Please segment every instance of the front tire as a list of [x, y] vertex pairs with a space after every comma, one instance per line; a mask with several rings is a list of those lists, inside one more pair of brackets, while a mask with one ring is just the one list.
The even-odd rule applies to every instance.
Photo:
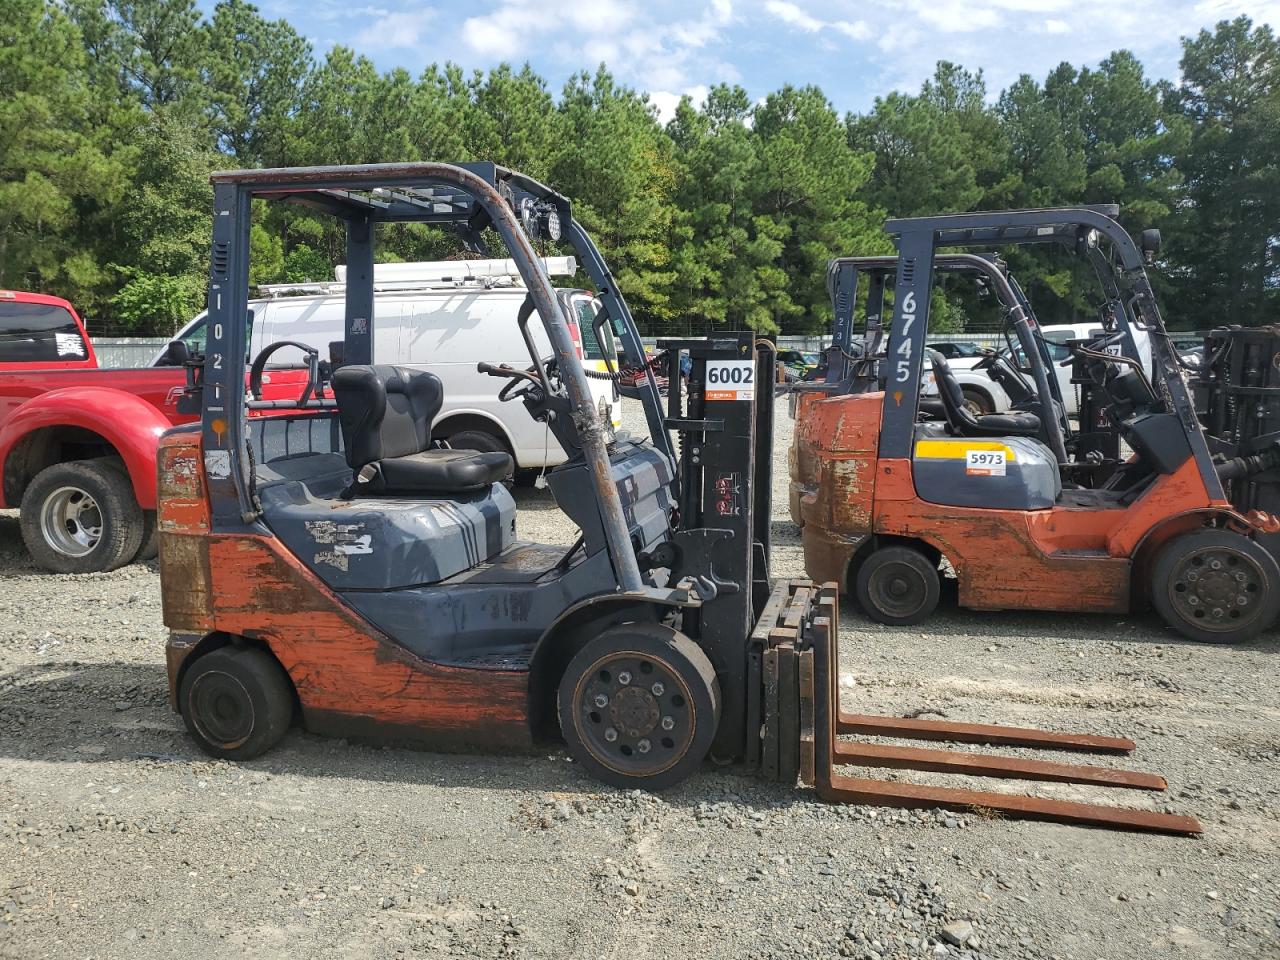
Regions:
[[1274, 624], [1280, 613], [1280, 566], [1270, 553], [1248, 537], [1224, 529], [1200, 529], [1173, 538], [1161, 549], [1151, 575], [1151, 603], [1169, 627], [1193, 641], [1217, 643], [1249, 641]]
[[704, 652], [684, 634], [659, 624], [626, 624], [607, 629], [589, 641], [570, 662], [559, 684], [558, 709], [561, 730], [571, 755], [595, 778], [623, 789], [664, 790], [679, 783], [699, 768], [714, 741], [720, 714], [720, 691], [713, 667]]
[[939, 602], [940, 586], [938, 566], [918, 550], [907, 546], [887, 546], [876, 550], [862, 561], [853, 577], [855, 594], [864, 612], [875, 621], [889, 625], [911, 625], [921, 622], [933, 613]]
[[179, 705], [188, 731], [203, 751], [215, 757], [233, 760], [248, 760], [263, 754], [281, 740], [289, 728], [293, 713], [292, 687], [285, 671], [272, 656], [258, 648], [227, 646], [212, 651], [196, 660], [186, 671], [180, 684]]
[[136, 501], [128, 475], [105, 460], [85, 460], [55, 464], [38, 473], [25, 490], [20, 509], [20, 528], [30, 555], [39, 566], [57, 573], [86, 573], [110, 571], [129, 563], [137, 554], [144, 535], [144, 515]]

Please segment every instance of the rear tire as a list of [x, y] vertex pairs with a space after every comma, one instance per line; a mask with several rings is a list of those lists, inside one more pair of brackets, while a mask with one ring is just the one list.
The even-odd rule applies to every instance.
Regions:
[[28, 486], [21, 503], [20, 528], [30, 555], [39, 566], [57, 573], [86, 573], [110, 571], [129, 563], [138, 552], [144, 533], [143, 512], [136, 502], [129, 477], [107, 459], [74, 461], [52, 465], [39, 473]]
[[179, 704], [187, 729], [203, 751], [215, 757], [233, 760], [248, 760], [263, 754], [281, 740], [291, 724], [293, 712], [292, 686], [285, 671], [272, 656], [259, 648], [226, 646], [219, 648], [199, 658], [187, 668], [180, 685]]
[[134, 558], [134, 562], [142, 562], [154, 559], [158, 556], [158, 527], [156, 511], [143, 511], [143, 532], [139, 549]]
[[664, 790], [679, 783], [699, 768], [714, 741], [720, 714], [720, 692], [714, 669], [704, 652], [689, 638], [670, 628], [656, 624], [627, 624], [609, 628], [592, 639], [572, 658], [558, 686], [558, 711], [561, 730], [572, 757], [597, 779], [623, 789]]
[[1151, 575], [1151, 603], [1169, 627], [1193, 641], [1215, 643], [1249, 641], [1274, 624], [1280, 613], [1280, 566], [1268, 551], [1252, 540], [1240, 534], [1220, 529], [1201, 529], [1174, 537], [1161, 549]]
[[854, 576], [854, 592], [863, 611], [873, 620], [888, 625], [911, 625], [921, 622], [933, 613], [939, 603], [940, 587], [938, 565], [913, 547], [894, 545], [877, 549], [862, 561]]

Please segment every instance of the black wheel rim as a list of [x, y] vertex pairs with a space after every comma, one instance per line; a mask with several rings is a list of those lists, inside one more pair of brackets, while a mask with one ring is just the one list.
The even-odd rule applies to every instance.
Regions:
[[240, 745], [251, 735], [254, 724], [254, 706], [248, 691], [236, 677], [221, 671], [210, 671], [199, 676], [192, 685], [189, 701], [192, 722], [206, 740], [225, 749], [230, 749]]
[[878, 567], [870, 576], [868, 586], [871, 600], [879, 611], [895, 619], [908, 618], [918, 613], [928, 598], [927, 583], [921, 571], [907, 563], [891, 562]]
[[658, 657], [625, 650], [604, 656], [579, 678], [574, 697], [574, 719], [579, 738], [597, 762], [621, 774], [641, 778], [657, 775], [673, 766], [689, 751], [695, 737], [697, 716], [688, 685], [671, 666]]
[[1182, 558], [1175, 568], [1168, 587], [1171, 606], [1186, 622], [1202, 630], [1226, 633], [1238, 631], [1248, 626], [1264, 612], [1267, 581], [1266, 572], [1255, 558], [1242, 551], [1220, 546], [1193, 551]]

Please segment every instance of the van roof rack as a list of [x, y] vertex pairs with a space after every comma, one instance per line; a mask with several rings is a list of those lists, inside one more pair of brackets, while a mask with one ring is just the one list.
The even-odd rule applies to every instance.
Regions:
[[[379, 263], [374, 266], [373, 290], [383, 292], [400, 292], [465, 288], [487, 289], [523, 285], [514, 259], [481, 259], [398, 263]], [[335, 295], [345, 292], [347, 265], [337, 265], [335, 269], [335, 280], [298, 283], [260, 284], [257, 288], [261, 295], [269, 298], [307, 294]], [[577, 271], [576, 257], [568, 256], [541, 258], [549, 276], [574, 276]]]

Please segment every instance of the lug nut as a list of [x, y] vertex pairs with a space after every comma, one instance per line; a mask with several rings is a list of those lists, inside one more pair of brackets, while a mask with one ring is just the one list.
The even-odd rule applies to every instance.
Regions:
[[618, 739], [618, 731], [611, 727], [605, 730], [604, 735], [606, 741], [612, 743]]
[[608, 696], [602, 693], [600, 693], [595, 696], [594, 701], [595, 706], [599, 708], [607, 707], [609, 700]]
[[618, 680], [619, 684], [624, 686], [630, 684], [632, 677], [629, 671], [621, 671], [618, 675]]
[[641, 739], [637, 744], [637, 751], [642, 754], [647, 754], [651, 748], [651, 742], [647, 739]]
[[1242, 571], [1237, 571], [1235, 575], [1236, 580], [1240, 583], [1244, 583], [1246, 580], [1246, 574]]
[[674, 729], [675, 722], [674, 717], [666, 716], [661, 719], [661, 726], [664, 731], [670, 731]]
[[656, 697], [661, 697], [665, 691], [665, 687], [663, 683], [659, 682], [652, 683], [651, 690], [652, 694]]
[[1222, 566], [1221, 561], [1216, 559], [1212, 559], [1209, 564], [1210, 568], [1214, 570], [1220, 570]]
[[1248, 598], [1245, 594], [1241, 594], [1236, 597], [1236, 601], [1237, 605], [1242, 607], [1248, 605]]
[[1200, 602], [1198, 596], [1192, 595], [1187, 598], [1187, 603], [1192, 606], [1197, 606]]

